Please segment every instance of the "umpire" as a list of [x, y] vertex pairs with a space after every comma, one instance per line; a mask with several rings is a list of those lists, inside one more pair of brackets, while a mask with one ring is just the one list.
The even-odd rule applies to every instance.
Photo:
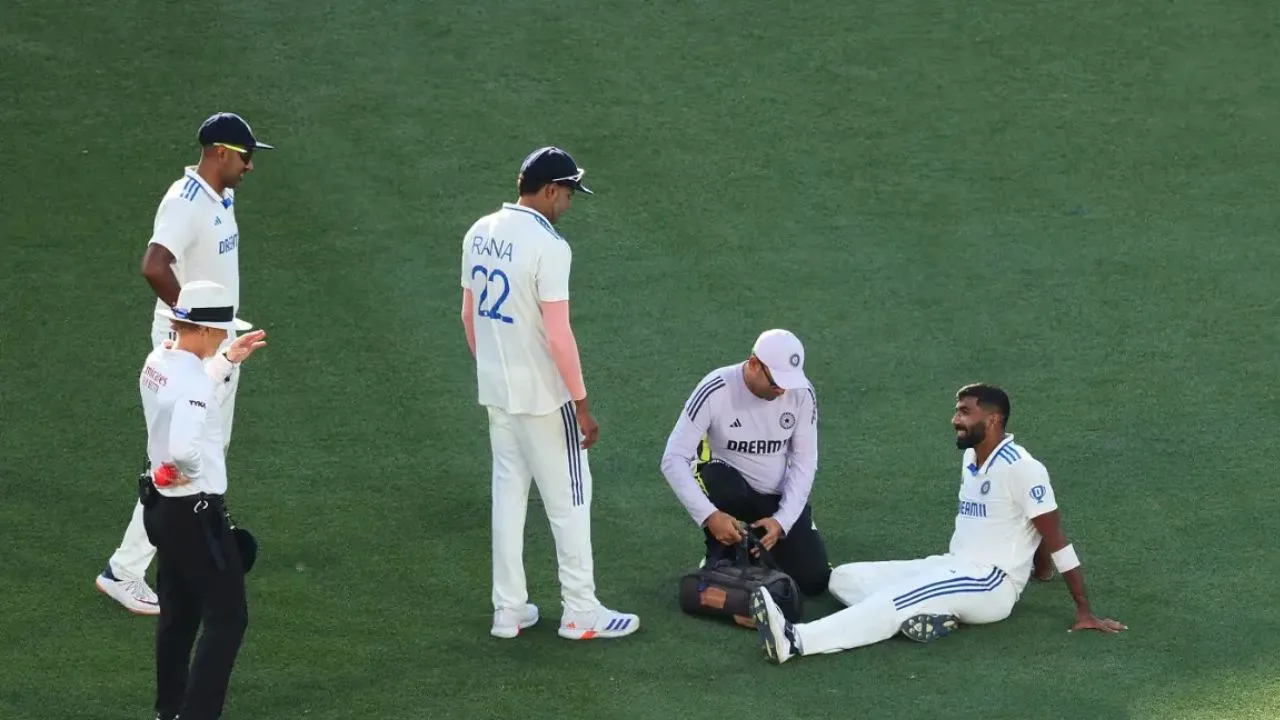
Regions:
[[[152, 471], [139, 479], [139, 493], [147, 535], [157, 550], [157, 591], [160, 607], [156, 644], [156, 720], [215, 720], [221, 716], [230, 677], [248, 621], [244, 576], [256, 559], [256, 544], [248, 531], [235, 527], [224, 504], [227, 485], [220, 392], [227, 392], [233, 368], [265, 344], [263, 330], [239, 336], [222, 354], [217, 351], [230, 334], [253, 327], [236, 317], [231, 295], [225, 287], [209, 281], [194, 281], [182, 287], [174, 307], [155, 311], [171, 321], [177, 340], [157, 347], [148, 355], [138, 381], [148, 432], [148, 455]], [[195, 637], [203, 624], [203, 632], [197, 645]]]

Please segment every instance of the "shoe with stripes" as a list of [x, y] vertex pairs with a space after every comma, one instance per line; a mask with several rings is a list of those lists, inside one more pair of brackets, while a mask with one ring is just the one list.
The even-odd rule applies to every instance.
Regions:
[[769, 660], [776, 664], [780, 664], [795, 656], [802, 654], [798, 636], [792, 623], [787, 620], [766, 589], [760, 586], [753, 593], [750, 600], [750, 610], [758, 635], [759, 640]]
[[602, 607], [591, 613], [565, 613], [558, 632], [561, 637], [574, 640], [617, 638], [629, 635], [639, 629], [640, 620], [637, 615], [617, 612], [604, 607]]
[[948, 635], [959, 627], [958, 617], [952, 615], [938, 614], [921, 614], [910, 617], [901, 624], [900, 630], [903, 635], [912, 640], [922, 643], [928, 643]]

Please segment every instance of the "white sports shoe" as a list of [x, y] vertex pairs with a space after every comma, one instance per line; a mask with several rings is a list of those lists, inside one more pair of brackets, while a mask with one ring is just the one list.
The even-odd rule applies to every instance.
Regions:
[[99, 591], [118, 602], [131, 612], [140, 615], [159, 615], [160, 610], [157, 596], [143, 579], [133, 579], [123, 580], [116, 578], [109, 565], [96, 579], [95, 585]]
[[518, 636], [521, 630], [529, 628], [539, 621], [539, 612], [537, 606], [531, 603], [527, 603], [523, 611], [506, 608], [495, 610], [493, 618], [493, 624], [491, 630], [491, 636], [502, 638], [514, 638]]
[[794, 627], [785, 617], [765, 587], [759, 587], [753, 593], [750, 600], [750, 610], [755, 621], [759, 639], [769, 660], [777, 664], [782, 664], [792, 657], [802, 653]]
[[616, 612], [601, 605], [597, 610], [591, 613], [576, 614], [567, 612], [563, 615], [559, 631], [561, 637], [574, 640], [584, 640], [623, 637], [636, 631], [641, 624], [638, 615]]

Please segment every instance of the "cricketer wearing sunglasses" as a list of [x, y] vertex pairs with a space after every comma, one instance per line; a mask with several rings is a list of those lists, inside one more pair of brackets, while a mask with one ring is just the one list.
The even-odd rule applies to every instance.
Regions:
[[[219, 112], [202, 122], [197, 134], [201, 154], [197, 165], [185, 167], [182, 175], [171, 184], [157, 207], [151, 236], [141, 261], [141, 272], [156, 296], [155, 311], [168, 312], [176, 302], [182, 286], [195, 281], [211, 281], [227, 289], [233, 307], [240, 308], [239, 256], [240, 234], [236, 216], [235, 191], [253, 168], [254, 150], [274, 148], [257, 140], [248, 123], [235, 113]], [[137, 615], [158, 615], [158, 598], [145, 581], [145, 574], [156, 552], [143, 528], [141, 504], [137, 504], [120, 544], [95, 582], [98, 589]], [[236, 364], [227, 382], [218, 387], [224, 442], [229, 443], [240, 369]], [[157, 314], [151, 326], [151, 347], [176, 339], [169, 320]], [[224, 352], [236, 338], [231, 332], [219, 351]], [[130, 495], [135, 495], [136, 482], [129, 482]]]
[[781, 570], [792, 578], [804, 595], [820, 595], [827, 587], [831, 569], [824, 544], [813, 521], [809, 500], [817, 464], [817, 408], [815, 391], [804, 372], [805, 351], [799, 339], [788, 330], [774, 329], [762, 332], [746, 360], [711, 371], [698, 384], [681, 410], [661, 460], [661, 471], [695, 523], [704, 530], [707, 566], [734, 560], [742, 538], [740, 523], [746, 523], [771, 553]]

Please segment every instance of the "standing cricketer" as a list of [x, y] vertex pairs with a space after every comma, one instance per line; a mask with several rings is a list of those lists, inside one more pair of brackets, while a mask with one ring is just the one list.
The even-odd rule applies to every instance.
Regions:
[[[197, 131], [202, 154], [197, 165], [186, 167], [182, 176], [173, 182], [159, 204], [154, 220], [153, 233], [141, 262], [142, 273], [157, 297], [155, 309], [158, 313], [152, 322], [151, 339], [153, 348], [175, 338], [170, 322], [163, 315], [176, 304], [182, 285], [199, 279], [215, 282], [228, 290], [234, 307], [240, 308], [238, 247], [240, 238], [234, 206], [235, 190], [254, 167], [252, 157], [255, 150], [274, 148], [257, 140], [248, 123], [236, 114], [221, 112], [210, 116]], [[95, 582], [99, 590], [136, 614], [159, 615], [158, 598], [145, 581], [145, 574], [156, 552], [145, 531], [142, 505], [136, 502], [133, 515], [120, 544]], [[231, 376], [219, 394], [224, 442], [229, 446], [240, 365], [232, 364]], [[232, 331], [218, 352], [224, 353], [236, 337]]]
[[1095, 616], [1088, 599], [1079, 559], [1062, 530], [1054, 493], [1046, 467], [1005, 432], [1011, 403], [1002, 388], [974, 383], [958, 390], [952, 423], [958, 447], [963, 450], [954, 533], [947, 553], [914, 560], [852, 563], [836, 567], [828, 587], [849, 607], [812, 623], [790, 624], [765, 589], [752, 596], [752, 611], [767, 657], [777, 664], [796, 656], [832, 653], [870, 645], [900, 634], [919, 642], [928, 642], [947, 635], [961, 624], [989, 624], [1008, 618], [1030, 577], [1038, 547], [1043, 541], [1057, 570], [1062, 573], [1077, 607], [1073, 630], [1095, 629], [1112, 634], [1127, 628], [1115, 620]]
[[493, 620], [491, 635], [511, 639], [538, 621], [538, 608], [529, 602], [523, 563], [523, 537], [531, 478], [536, 484], [555, 538], [563, 609], [558, 635], [576, 640], [627, 636], [639, 628], [639, 617], [606, 609], [595, 596], [590, 514], [593, 487], [587, 453], [598, 437], [598, 426], [590, 411], [576, 341], [569, 322], [570, 246], [553, 226], [578, 192], [592, 194], [582, 183], [583, 172], [568, 153], [556, 147], [544, 147], [525, 158], [518, 177], [519, 199], [476, 221], [463, 238], [461, 273], [463, 326], [476, 363], [479, 401], [487, 410], [492, 456], [492, 504]]

